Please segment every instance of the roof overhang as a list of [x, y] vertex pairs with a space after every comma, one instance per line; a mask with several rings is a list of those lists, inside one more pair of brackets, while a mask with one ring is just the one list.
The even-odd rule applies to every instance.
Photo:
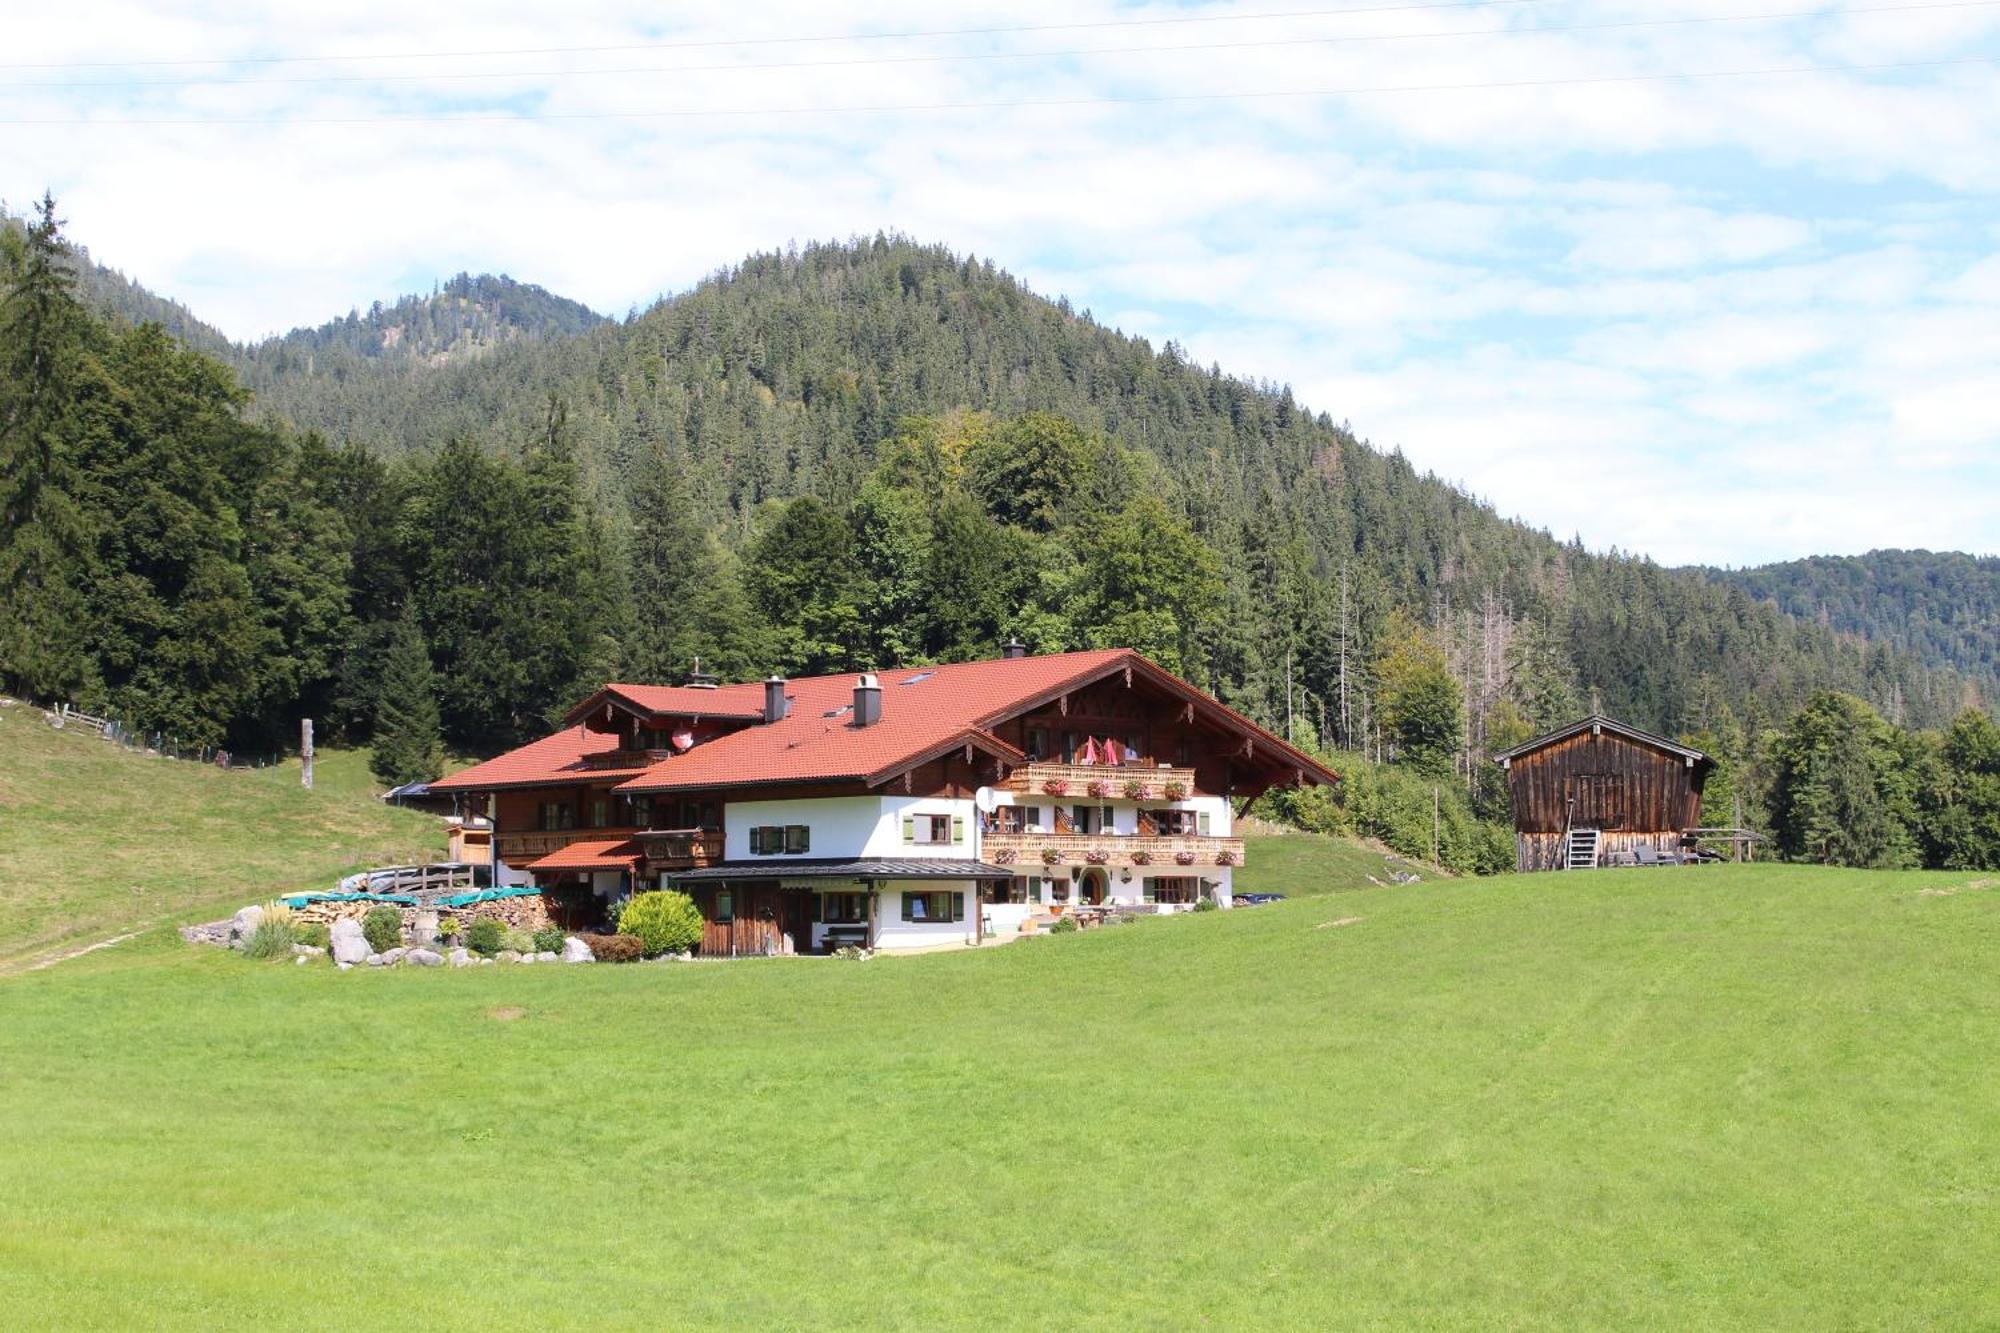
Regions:
[[879, 858], [854, 860], [832, 859], [797, 859], [730, 862], [684, 871], [666, 873], [670, 882], [742, 882], [778, 879], [851, 880], [980, 880], [1013, 878], [1017, 870], [974, 860], [935, 858]]
[[866, 775], [863, 780], [870, 786], [877, 786], [904, 772], [959, 750], [985, 753], [1011, 765], [1025, 762], [1027, 757], [1024, 752], [982, 728], [972, 727], [962, 729], [946, 739], [895, 761]]
[[739, 706], [724, 706], [721, 697], [716, 698], [716, 707], [661, 711], [646, 708], [614, 683], [601, 687], [566, 713], [563, 720], [565, 725], [576, 725], [608, 708], [621, 712], [642, 722], [648, 722], [661, 718], [715, 718], [739, 721], [761, 720], [761, 708], [752, 709]]
[[1140, 677], [1172, 694], [1222, 728], [1240, 736], [1251, 745], [1247, 758], [1273, 768], [1290, 769], [1299, 783], [1310, 781], [1326, 785], [1336, 785], [1341, 779], [1338, 773], [1194, 686], [1137, 653], [1129, 651], [1119, 660], [1080, 673], [1075, 677], [979, 720], [982, 727], [989, 729], [1000, 722], [1042, 706], [1076, 690], [1123, 673], [1128, 681]]
[[548, 872], [566, 870], [630, 870], [642, 852], [637, 842], [628, 836], [618, 838], [578, 840], [523, 866], [529, 872]]
[[1573, 723], [1536, 737], [1494, 755], [1493, 759], [1504, 767], [1509, 767], [1513, 759], [1588, 731], [1594, 734], [1610, 733], [1681, 757], [1691, 767], [1698, 763], [1714, 764], [1713, 758], [1702, 751], [1600, 714], [1593, 714]]

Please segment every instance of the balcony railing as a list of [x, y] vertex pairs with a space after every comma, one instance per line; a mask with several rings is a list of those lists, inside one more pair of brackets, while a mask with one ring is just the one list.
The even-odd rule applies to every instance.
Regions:
[[[1178, 788], [1182, 797], [1195, 793], [1195, 769], [1182, 767], [1162, 767], [1139, 763], [1119, 765], [1083, 765], [1054, 762], [1031, 762], [1012, 771], [1007, 784], [1013, 792], [1028, 795], [1050, 795], [1065, 800], [1131, 800], [1154, 801], [1169, 799], [1168, 789]], [[1058, 785], [1059, 791], [1049, 791], [1050, 784]], [[1100, 791], [1092, 792], [1095, 785], [1102, 784]]]
[[981, 839], [981, 859], [992, 863], [1020, 867], [1023, 874], [1042, 866], [1083, 866], [1140, 867], [1168, 873], [1179, 867], [1208, 867], [1242, 865], [1245, 845], [1241, 837], [1151, 836], [1100, 834], [991, 833]]
[[642, 830], [636, 836], [645, 851], [648, 868], [691, 869], [719, 862], [725, 858], [725, 836], [720, 830]]
[[622, 769], [645, 768], [672, 756], [674, 752], [670, 750], [652, 749], [615, 749], [584, 756], [583, 763], [584, 768], [601, 769]]
[[550, 854], [580, 840], [606, 840], [632, 837], [638, 831], [629, 827], [613, 828], [580, 828], [558, 831], [501, 832], [497, 839], [500, 858], [509, 864], [517, 866]]

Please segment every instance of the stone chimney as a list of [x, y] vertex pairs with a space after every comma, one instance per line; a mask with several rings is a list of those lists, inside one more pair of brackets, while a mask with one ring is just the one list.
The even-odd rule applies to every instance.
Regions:
[[1003, 659], [1012, 660], [1023, 658], [1027, 655], [1027, 647], [1019, 641], [1017, 637], [1012, 637], [1003, 647]]
[[882, 706], [882, 692], [878, 676], [872, 673], [866, 673], [859, 676], [854, 690], [852, 711], [854, 726], [867, 727], [880, 721]]
[[785, 694], [786, 680], [775, 673], [764, 682], [764, 700], [763, 719], [765, 723], [774, 723], [783, 719], [788, 715], [789, 707]]

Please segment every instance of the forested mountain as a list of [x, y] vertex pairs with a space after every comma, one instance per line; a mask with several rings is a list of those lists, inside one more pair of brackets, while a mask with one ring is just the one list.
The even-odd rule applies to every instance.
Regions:
[[1881, 550], [1858, 556], [1820, 556], [1750, 569], [1713, 571], [1715, 576], [1775, 605], [1790, 614], [1845, 633], [1861, 635], [1911, 650], [1929, 665], [1949, 667], [1977, 678], [1989, 692], [2000, 679], [2000, 558], [1953, 552]]

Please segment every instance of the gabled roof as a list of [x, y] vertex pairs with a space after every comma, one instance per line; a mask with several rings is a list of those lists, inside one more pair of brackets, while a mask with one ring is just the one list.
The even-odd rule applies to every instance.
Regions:
[[643, 718], [666, 716], [756, 720], [762, 717], [762, 685], [758, 683], [725, 685], [712, 688], [689, 686], [660, 686], [610, 682], [568, 711], [563, 721], [573, 725], [591, 714], [607, 700], [623, 705], [627, 711]]
[[1712, 758], [1701, 751], [1664, 737], [1599, 714], [1592, 715], [1493, 755], [1495, 760], [1505, 765], [1515, 758], [1587, 731], [1608, 732], [1682, 757], [1691, 761], [1713, 763]]
[[582, 727], [572, 726], [428, 784], [431, 793], [566, 784], [582, 781], [620, 781], [643, 774], [645, 767], [613, 768], [585, 764], [586, 757], [615, 750], [620, 742], [616, 735], [586, 731]]
[[[779, 722], [747, 725], [640, 769], [624, 770], [585, 765], [584, 757], [616, 749], [617, 737], [574, 727], [432, 784], [432, 790], [462, 790], [618, 779], [622, 793], [639, 793], [838, 781], [877, 785], [920, 764], [966, 746], [1016, 765], [1026, 756], [991, 732], [990, 727], [1116, 673], [1127, 672], [1193, 705], [1211, 721], [1243, 738], [1263, 761], [1330, 784], [1338, 774], [1131, 650], [1113, 649], [898, 669], [877, 673], [883, 695], [880, 721], [866, 727], [853, 726], [851, 708], [857, 673], [791, 680], [785, 686], [790, 712]], [[745, 713], [704, 709], [704, 716], [762, 716], [763, 686], [757, 683], [709, 689], [612, 685], [595, 693], [586, 705], [597, 704], [613, 693], [638, 705], [678, 709], [693, 695]]]
[[523, 868], [534, 871], [630, 869], [635, 859], [643, 854], [639, 844], [627, 835], [620, 837], [576, 840], [528, 864]]

